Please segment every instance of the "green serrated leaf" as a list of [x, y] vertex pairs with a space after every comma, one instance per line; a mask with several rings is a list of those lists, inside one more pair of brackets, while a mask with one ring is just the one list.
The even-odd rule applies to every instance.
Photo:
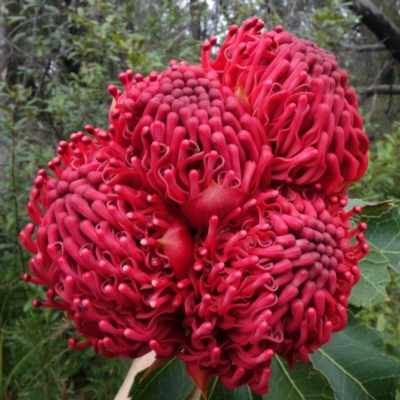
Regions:
[[279, 356], [275, 356], [271, 365], [272, 374], [269, 382], [270, 386], [270, 390], [264, 398], [267, 400], [298, 400], [317, 399], [321, 400], [325, 399], [334, 400], [333, 392], [326, 377], [320, 372], [313, 369], [312, 363], [304, 364], [297, 361], [293, 371], [290, 371], [287, 362]]
[[362, 207], [369, 206], [376, 206], [377, 204], [381, 204], [383, 203], [378, 203], [368, 202], [361, 199], [355, 198], [349, 198], [348, 201], [348, 203], [345, 209], [347, 210], [351, 210], [353, 207], [357, 205]]
[[129, 395], [135, 400], [185, 400], [194, 389], [195, 385], [186, 372], [186, 370], [183, 362], [176, 358], [169, 362], [151, 373], [141, 382], [139, 382], [145, 371], [141, 372], [136, 376]]
[[346, 400], [350, 399], [365, 400], [394, 400], [396, 395], [396, 386], [400, 381], [400, 364], [384, 355], [383, 338], [382, 334], [365, 326], [349, 311], [347, 327], [342, 331], [332, 335], [331, 343], [324, 346], [315, 352], [311, 357], [314, 367], [323, 372], [328, 379], [330, 384], [334, 391], [336, 400]]
[[368, 223], [368, 228], [364, 233], [368, 241], [377, 247], [389, 260], [389, 265], [399, 273], [400, 273], [400, 216], [398, 204], [382, 203], [376, 207], [365, 207], [362, 214], [361, 219]]
[[366, 257], [358, 263], [361, 272], [361, 276], [360, 280], [352, 290], [352, 292], [349, 301], [352, 305], [365, 307], [370, 309], [375, 305], [387, 301], [388, 299], [385, 287], [391, 279], [387, 269], [389, 261], [386, 257], [377, 247], [370, 243], [370, 250]]
[[244, 386], [239, 387], [235, 392], [234, 400], [261, 400], [264, 398], [260, 395], [259, 395], [252, 391], [248, 385], [244, 385]]
[[393, 358], [398, 359], [396, 360], [400, 361], [400, 347], [398, 346], [396, 346], [390, 343], [387, 343], [386, 346], [386, 350], [387, 354]]
[[[264, 398], [260, 395], [259, 395], [252, 391], [248, 385], [244, 385], [234, 390], [229, 390], [222, 386], [218, 378], [215, 377], [211, 379], [207, 389], [207, 394], [208, 400], [261, 400]], [[201, 396], [201, 400], [204, 400], [203, 396]]]
[[[213, 377], [210, 381], [207, 388], [207, 396], [208, 400], [234, 400], [234, 392], [235, 391], [224, 388], [217, 377]], [[205, 400], [203, 396], [201, 396], [201, 400]]]

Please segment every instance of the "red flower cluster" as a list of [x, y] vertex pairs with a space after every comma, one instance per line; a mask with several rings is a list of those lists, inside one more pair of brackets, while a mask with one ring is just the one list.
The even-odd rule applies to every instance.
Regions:
[[[174, 329], [177, 311], [183, 301], [181, 291], [177, 286], [177, 281], [186, 277], [191, 265], [193, 239], [189, 228], [180, 217], [175, 207], [156, 194], [150, 194], [137, 187], [143, 185], [134, 170], [128, 167], [105, 131], [91, 131], [100, 145], [95, 144], [89, 137], [79, 133], [71, 136], [71, 144], [61, 142], [58, 151], [60, 155], [48, 163], [58, 179], [50, 178], [44, 170], [40, 171], [34, 182], [35, 187], [31, 192], [27, 210], [33, 222], [38, 226], [35, 243], [31, 236], [35, 227], [29, 223], [20, 235], [21, 243], [36, 256], [30, 262], [30, 270], [37, 278], [24, 275], [24, 279], [39, 284], [51, 286], [47, 293], [47, 302], [35, 301], [34, 306], [47, 306], [67, 311], [81, 334], [87, 337], [87, 341], [77, 344], [73, 338], [68, 344], [73, 348], [81, 348], [92, 345], [95, 350], [106, 356], [120, 355], [132, 358], [138, 357], [150, 351], [154, 339], [158, 343], [154, 348], [160, 355], [170, 355], [175, 344], [182, 342], [183, 334], [180, 329]], [[62, 170], [61, 161], [67, 167]], [[41, 207], [47, 211], [44, 216]]]
[[211, 376], [218, 376], [227, 389], [247, 384], [258, 393], [267, 393], [271, 358], [275, 353], [285, 357], [292, 366], [296, 360], [307, 362], [311, 353], [330, 340], [331, 333], [343, 329], [346, 323], [347, 298], [361, 275], [356, 263], [368, 252], [363, 223], [351, 230], [349, 218], [361, 208], [345, 213], [347, 187], [364, 173], [367, 163], [368, 140], [362, 129], [354, 91], [347, 87], [347, 73], [338, 70], [335, 58], [310, 42], [293, 37], [279, 28], [261, 35], [263, 23], [252, 17], [240, 27], [232, 26], [214, 61], [209, 59], [214, 37], [203, 45], [201, 67], [171, 61], [171, 69], [145, 77], [128, 70], [119, 76], [126, 92], [108, 86], [114, 100], [109, 113], [109, 131], [85, 127], [91, 138], [81, 132], [72, 135], [70, 143], [60, 142], [57, 156], [48, 165], [55, 178], [40, 169], [26, 209], [32, 221], [19, 236], [22, 243], [34, 255], [29, 266], [34, 278], [25, 273], [24, 280], [49, 287], [46, 301], [35, 300], [34, 305], [56, 308], [67, 312], [86, 341], [69, 340], [70, 348], [91, 347], [107, 357], [122, 356], [135, 359], [153, 349], [159, 358], [181, 357], [195, 381], [206, 383]]
[[160, 76], [154, 71], [146, 81], [138, 74], [132, 82], [132, 75], [130, 71], [119, 75], [127, 92], [121, 95], [115, 86], [109, 86], [109, 92], [115, 97], [109, 117], [115, 141], [127, 150], [127, 163], [141, 175], [145, 187], [180, 205], [183, 213], [193, 227], [207, 226], [209, 218], [214, 214], [221, 218], [232, 209], [242, 204], [248, 193], [270, 185], [270, 166], [273, 156], [266, 136], [258, 119], [245, 112], [231, 89], [222, 86], [215, 72], [206, 73], [202, 68], [172, 61], [170, 70], [164, 71]]
[[366, 155], [369, 145], [368, 139], [362, 131], [362, 120], [357, 110], [358, 104], [354, 89], [348, 87], [348, 77], [345, 71], [339, 70], [335, 57], [308, 40], [298, 39], [278, 26], [272, 31], [261, 34], [263, 23], [255, 17], [249, 19], [239, 28], [235, 25], [231, 27], [215, 61], [210, 61], [210, 52], [215, 40], [204, 43], [202, 53], [202, 65], [204, 69], [217, 72], [221, 78], [222, 85], [236, 90], [237, 96], [246, 112], [256, 117], [262, 125], [274, 155], [271, 167], [271, 181], [284, 182], [288, 179], [296, 185], [302, 186], [315, 182], [321, 182], [323, 193], [345, 192], [351, 182], [359, 180], [366, 171], [368, 161]]
[[[227, 218], [221, 221], [213, 215], [207, 231], [200, 232], [196, 241], [194, 266], [189, 272], [191, 286], [185, 290], [185, 319], [182, 326], [190, 332], [191, 340], [182, 347], [186, 350], [178, 356], [196, 368], [205, 370], [212, 375], [218, 375], [222, 383], [228, 388], [234, 388], [247, 383], [257, 393], [266, 393], [271, 357], [276, 353], [286, 358], [292, 368], [296, 359], [306, 363], [309, 359], [309, 354], [329, 341], [331, 333], [343, 329], [347, 322], [346, 307], [351, 288], [359, 280], [360, 272], [356, 263], [369, 251], [362, 231], [367, 227], [363, 223], [348, 233], [349, 217], [360, 209], [345, 213], [339, 204], [327, 205], [321, 196], [315, 193], [300, 193], [286, 187], [258, 193], [249, 197], [243, 206], [238, 208]], [[356, 234], [357, 244], [352, 245], [348, 239]]]

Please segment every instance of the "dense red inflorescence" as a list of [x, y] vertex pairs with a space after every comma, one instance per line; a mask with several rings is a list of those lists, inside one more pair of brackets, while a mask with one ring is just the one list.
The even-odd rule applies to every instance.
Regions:
[[146, 81], [136, 75], [132, 82], [130, 72], [119, 74], [127, 92], [121, 95], [113, 85], [108, 89], [114, 96], [114, 101], [110, 111], [110, 120], [116, 141], [122, 146], [128, 146], [131, 166], [140, 173], [147, 188], [180, 205], [183, 213], [193, 227], [206, 226], [211, 215], [222, 217], [228, 212], [242, 203], [248, 194], [260, 187], [268, 187], [270, 183], [270, 166], [273, 155], [259, 120], [245, 112], [230, 88], [221, 85], [215, 72], [206, 73], [202, 68], [181, 63], [171, 62], [171, 69], [158, 74], [153, 72]]
[[129, 70], [119, 75], [124, 92], [111, 85], [108, 89], [113, 98], [107, 131], [86, 126], [89, 135], [73, 134], [70, 142], [60, 141], [58, 155], [48, 165], [53, 177], [40, 169], [26, 209], [32, 221], [20, 234], [21, 243], [34, 255], [29, 265], [33, 276], [24, 274], [25, 281], [49, 287], [46, 300], [35, 300], [34, 305], [65, 310], [86, 341], [69, 340], [69, 347], [77, 349], [90, 346], [107, 357], [121, 356], [135, 358], [154, 350], [161, 361], [177, 356], [186, 362], [188, 373], [204, 390], [210, 376], [218, 376], [224, 386], [231, 389], [247, 383], [256, 393], [267, 393], [272, 355], [284, 356], [292, 367], [296, 360], [307, 362], [310, 354], [330, 340], [330, 335], [346, 326], [347, 298], [361, 275], [357, 263], [368, 251], [362, 223], [351, 229], [350, 216], [361, 211], [359, 206], [345, 213], [347, 187], [366, 171], [368, 140], [363, 132], [354, 91], [347, 86], [347, 73], [338, 69], [335, 58], [311, 42], [293, 37], [279, 27], [262, 35], [263, 22], [251, 17], [240, 28], [232, 26], [214, 61], [210, 56], [215, 37], [203, 45], [201, 66], [171, 61], [169, 70], [144, 77]]
[[[79, 133], [71, 136], [71, 144], [60, 142], [59, 155], [48, 164], [58, 178], [51, 178], [42, 169], [34, 181], [35, 187], [31, 192], [27, 210], [34, 224], [28, 224], [20, 236], [21, 243], [35, 255], [30, 262], [30, 270], [37, 278], [24, 275], [25, 281], [50, 286], [46, 301], [35, 301], [34, 306], [45, 306], [67, 311], [81, 334], [87, 338], [86, 342], [76, 344], [73, 338], [69, 343], [70, 347], [79, 348], [92, 345], [96, 351], [108, 357], [119, 355], [135, 358], [147, 353], [152, 348], [164, 356], [170, 355], [183, 335], [180, 329], [174, 329], [182, 300], [181, 290], [177, 286], [178, 281], [186, 277], [192, 258], [192, 234], [175, 209], [156, 194], [150, 194], [138, 188], [140, 181], [134, 171], [126, 166], [119, 148], [110, 143], [110, 136], [104, 131], [96, 132], [89, 128], [101, 145], [95, 144], [89, 137]], [[36, 242], [31, 238], [36, 224]], [[65, 170], [61, 166], [62, 162], [66, 165]]]
[[247, 20], [240, 28], [232, 26], [217, 54], [215, 62], [210, 59], [210, 53], [215, 40], [204, 43], [202, 53], [202, 67], [207, 71], [216, 71], [221, 78], [222, 85], [234, 89], [246, 112], [256, 117], [262, 124], [274, 155], [271, 177], [272, 181], [283, 182], [289, 178], [296, 185], [302, 186], [312, 183], [321, 183], [323, 192], [328, 195], [334, 192], [345, 192], [350, 183], [360, 179], [366, 170], [368, 162], [367, 155], [369, 144], [368, 139], [362, 130], [362, 120], [357, 110], [358, 104], [354, 89], [348, 87], [348, 76], [344, 70], [339, 70], [335, 56], [318, 47], [311, 41], [294, 37], [279, 26], [272, 31], [262, 34], [263, 22], [254, 17]]
[[[227, 217], [220, 221], [214, 215], [210, 220], [208, 231], [202, 230], [196, 239], [194, 267], [189, 272], [191, 283], [185, 290], [185, 313], [184, 328], [191, 332], [191, 341], [183, 347], [185, 351], [177, 356], [214, 375], [218, 375], [224, 385], [230, 389], [247, 383], [254, 391], [263, 393], [268, 390], [267, 382], [270, 375], [270, 362], [274, 353], [284, 356], [292, 367], [296, 359], [308, 363], [309, 354], [329, 341], [331, 333], [343, 329], [347, 321], [346, 310], [352, 286], [359, 280], [360, 272], [356, 263], [369, 251], [362, 232], [366, 227], [362, 223], [349, 233], [349, 216], [361, 210], [357, 207], [348, 213], [343, 211], [343, 203], [326, 204], [318, 193], [297, 192], [287, 187], [256, 193]], [[356, 235], [357, 243], [352, 245], [348, 239]]]

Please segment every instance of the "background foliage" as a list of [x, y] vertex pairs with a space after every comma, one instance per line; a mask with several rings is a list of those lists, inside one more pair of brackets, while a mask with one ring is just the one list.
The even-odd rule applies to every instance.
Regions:
[[[91, 350], [72, 352], [67, 349], [66, 341], [73, 333], [73, 324], [56, 311], [46, 309], [32, 310], [31, 301], [44, 295], [38, 287], [19, 282], [22, 273], [27, 271], [28, 255], [18, 243], [17, 235], [27, 221], [24, 210], [33, 178], [53, 155], [58, 141], [83, 128], [88, 123], [97, 126], [108, 126], [106, 116], [110, 101], [106, 90], [107, 84], [116, 82], [119, 71], [130, 68], [143, 74], [166, 68], [170, 59], [197, 62], [202, 41], [214, 34], [222, 34], [231, 23], [239, 24], [247, 17], [256, 14], [265, 21], [269, 30], [281, 22], [286, 29], [315, 41], [337, 55], [341, 67], [349, 71], [351, 82], [356, 88], [379, 83], [392, 85], [400, 82], [396, 61], [385, 51], [358, 51], [360, 45], [375, 43], [375, 38], [349, 9], [349, 4], [336, 0], [269, 1], [259, 0], [215, 1], [191, 0], [89, 0], [85, 1], [29, 0], [0, 0], [0, 302], [0, 394], [6, 399], [113, 399], [131, 363], [127, 360], [96, 357]], [[365, 96], [360, 92], [360, 101], [368, 134], [372, 141], [370, 154], [371, 166], [363, 180], [354, 186], [350, 196], [372, 202], [400, 198], [400, 145], [400, 118], [400, 96], [392, 95]], [[374, 308], [352, 308], [365, 323], [381, 332], [385, 340], [385, 350], [391, 357], [400, 360], [400, 276], [391, 271], [391, 281], [387, 288], [390, 300], [374, 306], [386, 298], [384, 288], [390, 277], [383, 278], [375, 301], [363, 304]], [[400, 27], [399, 5], [394, 0], [379, 2], [385, 13]], [[316, 374], [314, 379], [320, 383], [325, 397], [332, 398], [324, 376]], [[277, 398], [272, 395], [286, 375], [272, 377], [269, 399]], [[306, 367], [298, 370], [293, 379], [301, 379], [311, 373]], [[281, 359], [276, 359], [278, 370], [287, 371]]]

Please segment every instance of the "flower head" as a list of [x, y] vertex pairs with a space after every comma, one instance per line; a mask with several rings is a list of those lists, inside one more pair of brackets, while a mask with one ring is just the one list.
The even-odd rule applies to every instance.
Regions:
[[355, 90], [348, 87], [348, 77], [345, 71], [339, 70], [335, 57], [308, 40], [296, 38], [278, 26], [274, 30], [262, 34], [263, 23], [255, 17], [249, 19], [239, 28], [233, 25], [230, 29], [213, 62], [210, 58], [211, 48], [215, 41], [204, 42], [202, 53], [202, 65], [205, 70], [217, 72], [223, 86], [233, 89], [246, 112], [256, 117], [262, 125], [274, 156], [271, 168], [271, 181], [280, 184], [288, 180], [299, 186], [317, 183], [322, 184], [322, 191], [327, 194], [345, 192], [350, 183], [360, 179], [366, 170], [368, 161], [367, 154], [369, 143], [367, 136], [362, 132], [363, 123], [357, 110], [358, 106]]
[[[134, 358], [147, 353], [152, 347], [166, 357], [183, 337], [175, 327], [183, 295], [176, 284], [186, 276], [192, 257], [192, 237], [188, 225], [184, 223], [176, 209], [156, 194], [150, 194], [141, 189], [142, 184], [136, 172], [127, 166], [119, 149], [107, 133], [88, 127], [101, 145], [81, 133], [72, 135], [70, 144], [64, 141], [59, 145], [59, 155], [48, 164], [58, 178], [50, 178], [45, 171], [39, 171], [27, 208], [28, 213], [37, 226], [36, 240], [31, 239], [35, 226], [29, 223], [19, 237], [27, 249], [35, 255], [30, 264], [31, 271], [37, 278], [33, 279], [28, 275], [23, 276], [26, 280], [50, 286], [47, 292], [47, 302], [35, 301], [34, 306], [47, 306], [67, 311], [81, 334], [87, 338], [87, 342], [78, 344], [72, 339], [69, 343], [71, 347], [80, 347], [91, 344], [95, 350], [106, 356], [121, 355]], [[61, 167], [62, 160], [66, 167]]]
[[108, 87], [115, 99], [110, 111], [111, 132], [118, 143], [129, 149], [127, 162], [140, 173], [147, 189], [154, 191], [180, 205], [183, 213], [193, 227], [206, 226], [211, 215], [222, 217], [232, 209], [240, 205], [249, 193], [261, 186], [268, 187], [270, 183], [270, 166], [272, 158], [272, 152], [258, 119], [246, 113], [231, 89], [221, 85], [215, 72], [206, 73], [202, 68], [181, 63], [171, 62], [171, 69], [158, 74], [154, 72], [146, 80], [139, 76], [133, 77], [130, 71], [120, 74], [126, 93], [120, 94], [114, 86]]
[[262, 35], [263, 22], [251, 17], [240, 28], [232, 26], [214, 61], [209, 58], [215, 37], [203, 45], [201, 67], [171, 61], [169, 70], [144, 77], [129, 70], [119, 74], [124, 93], [111, 84], [108, 89], [113, 98], [109, 114], [109, 131], [85, 127], [91, 137], [79, 132], [59, 144], [58, 155], [48, 165], [52, 176], [40, 169], [26, 209], [32, 221], [20, 234], [21, 243], [34, 255], [29, 264], [33, 277], [25, 273], [23, 280], [49, 287], [46, 300], [36, 300], [33, 305], [56, 308], [67, 312], [85, 341], [69, 340], [69, 347], [77, 349], [90, 346], [107, 357], [119, 356], [136, 358], [154, 349], [158, 358], [169, 359], [176, 355], [185, 361], [192, 379], [204, 386], [214, 374], [228, 389], [247, 384], [257, 393], [266, 394], [273, 354], [284, 356], [292, 367], [296, 359], [306, 363], [311, 353], [329, 341], [331, 333], [343, 329], [346, 323], [347, 298], [361, 275], [357, 263], [368, 251], [361, 224], [351, 230], [349, 219], [360, 207], [345, 213], [347, 186], [362, 176], [367, 165], [368, 139], [363, 132], [354, 91], [347, 86], [347, 73], [338, 69], [335, 58], [311, 42], [295, 38], [280, 27]]
[[[271, 357], [276, 353], [286, 358], [292, 367], [296, 359], [308, 363], [308, 355], [329, 341], [331, 333], [341, 330], [346, 324], [347, 297], [361, 275], [356, 262], [368, 252], [368, 246], [361, 232], [365, 228], [364, 224], [349, 233], [349, 213], [343, 212], [343, 202], [331, 204], [323, 199], [319, 193], [298, 192], [286, 187], [257, 193], [221, 221], [212, 216], [208, 229], [200, 231], [195, 243], [195, 261], [189, 273], [191, 281], [185, 290], [185, 318], [183, 325], [189, 332], [189, 340], [179, 357], [211, 375], [218, 375], [222, 383], [230, 389], [247, 383], [257, 393], [267, 393]], [[357, 234], [357, 244], [352, 245], [348, 239]]]

